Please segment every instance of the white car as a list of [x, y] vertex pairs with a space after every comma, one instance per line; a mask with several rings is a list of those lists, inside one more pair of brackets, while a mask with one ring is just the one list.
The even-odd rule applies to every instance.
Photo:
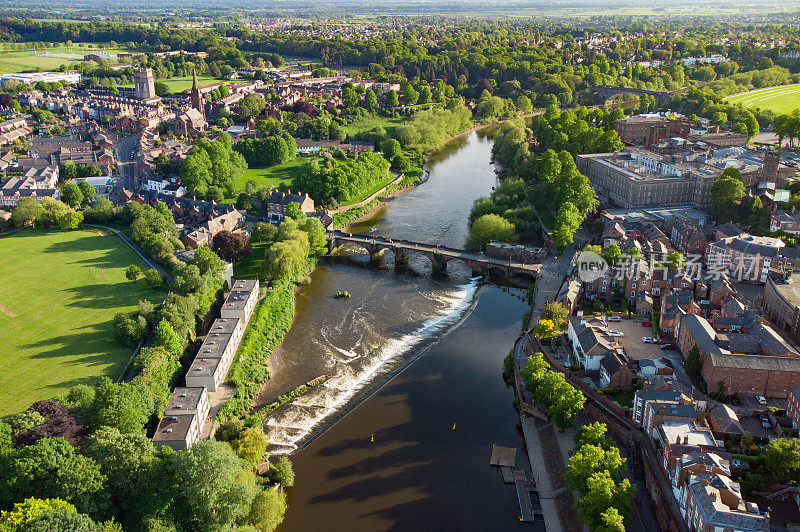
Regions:
[[607, 319], [607, 321], [612, 322], [621, 322], [621, 319], [623, 319], [619, 316], [609, 316]]
[[756, 395], [755, 398], [759, 405], [766, 405], [766, 398], [762, 395]]
[[642, 340], [645, 343], [649, 344], [653, 344], [658, 343], [658, 340], [656, 338], [648, 337], [643, 337]]
[[608, 330], [608, 334], [615, 337], [624, 337], [624, 333], [614, 330]]

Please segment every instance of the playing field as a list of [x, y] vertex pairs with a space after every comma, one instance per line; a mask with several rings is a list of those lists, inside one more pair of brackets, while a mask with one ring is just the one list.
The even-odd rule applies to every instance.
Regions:
[[80, 63], [85, 55], [93, 52], [102, 51], [113, 54], [129, 50], [123, 46], [114, 46], [94, 44], [84, 44], [80, 46], [76, 43], [69, 47], [65, 46], [46, 48], [37, 52], [32, 51], [17, 51], [9, 50], [10, 44], [5, 44], [6, 48], [0, 52], [0, 73], [10, 73], [31, 72], [38, 68], [44, 71], [51, 71], [56, 70], [62, 65], [66, 65], [71, 68]]
[[158, 305], [165, 293], [151, 290], [141, 279], [134, 283], [126, 279], [124, 271], [131, 263], [146, 269], [145, 263], [116, 236], [81, 230], [66, 232], [24, 230], [0, 238], [0, 385], [4, 397], [0, 404], [0, 416], [22, 410], [33, 402], [61, 394], [75, 384], [92, 383], [100, 376], [118, 377], [132, 353], [131, 349], [119, 347], [113, 337], [112, 318], [118, 312], [135, 310], [140, 300], [148, 299]]
[[794, 84], [775, 87], [771, 87], [742, 93], [728, 97], [726, 101], [732, 104], [740, 103], [745, 107], [757, 107], [763, 110], [771, 110], [777, 113], [788, 113], [800, 107], [800, 84]]

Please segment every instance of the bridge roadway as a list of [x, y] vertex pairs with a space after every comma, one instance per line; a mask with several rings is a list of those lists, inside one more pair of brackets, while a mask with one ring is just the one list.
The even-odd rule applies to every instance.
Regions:
[[326, 235], [331, 250], [346, 242], [353, 243], [359, 245], [367, 250], [371, 257], [375, 257], [388, 248], [395, 254], [395, 261], [399, 263], [407, 263], [409, 253], [415, 252], [423, 254], [431, 260], [434, 270], [439, 271], [445, 271], [447, 262], [451, 260], [458, 260], [470, 266], [475, 270], [488, 270], [492, 268], [526, 274], [534, 277], [538, 274], [541, 264], [537, 262], [521, 262], [509, 259], [488, 256], [481, 252], [477, 253], [455, 248], [400, 239], [391, 239], [379, 236], [343, 233], [339, 231], [329, 231]]

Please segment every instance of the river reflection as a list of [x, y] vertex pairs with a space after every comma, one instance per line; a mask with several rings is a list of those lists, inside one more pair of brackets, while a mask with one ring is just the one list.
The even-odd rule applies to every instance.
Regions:
[[[505, 530], [522, 527], [515, 491], [488, 466], [491, 443], [518, 447], [518, 465], [528, 468], [510, 391], [501, 380], [501, 365], [520, 329], [525, 303], [492, 285], [480, 286], [468, 268], [453, 260], [445, 276], [432, 276], [427, 258], [412, 255], [408, 270], [396, 271], [389, 253], [383, 269], [371, 267], [363, 250], [355, 247], [321, 265], [312, 276], [312, 282], [298, 291], [296, 321], [270, 362], [273, 375], [258, 399], [262, 405], [320, 375], [330, 376], [329, 380], [268, 419], [265, 425], [273, 454], [293, 453], [297, 486], [289, 490], [290, 504], [283, 530], [450, 530]], [[489, 193], [497, 181], [491, 159], [491, 140], [474, 133], [451, 144], [429, 160], [430, 179], [425, 184], [392, 199], [369, 220], [355, 224], [350, 231], [459, 247], [467, 240], [467, 216], [474, 200]], [[341, 289], [351, 293], [350, 301], [334, 300], [331, 296]]]

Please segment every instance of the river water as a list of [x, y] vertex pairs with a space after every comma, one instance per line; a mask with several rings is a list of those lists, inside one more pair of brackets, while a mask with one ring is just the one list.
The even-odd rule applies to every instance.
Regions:
[[[265, 422], [272, 455], [292, 453], [297, 485], [288, 490], [289, 508], [281, 530], [508, 530], [537, 527], [521, 524], [514, 485], [504, 485], [497, 471], [489, 466], [491, 443], [518, 448], [517, 466], [530, 470], [513, 403], [513, 391], [502, 382], [501, 363], [519, 333], [526, 305], [520, 297], [524, 292], [480, 283], [463, 264], [451, 262], [445, 275], [433, 276], [428, 258], [412, 256], [408, 269], [396, 272], [389, 252], [383, 266], [370, 265], [365, 251], [354, 246], [323, 262], [312, 275], [312, 282], [298, 290], [295, 323], [271, 358], [272, 377], [262, 391], [259, 401], [262, 405], [322, 374], [329, 380], [275, 413]], [[497, 181], [491, 161], [491, 140], [474, 133], [451, 144], [429, 160], [430, 179], [424, 184], [391, 200], [371, 218], [350, 228], [352, 232], [373, 232], [378, 235], [462, 247], [467, 237], [467, 215], [474, 199], [488, 194]], [[339, 290], [350, 291], [351, 299], [344, 301], [330, 297]]]

